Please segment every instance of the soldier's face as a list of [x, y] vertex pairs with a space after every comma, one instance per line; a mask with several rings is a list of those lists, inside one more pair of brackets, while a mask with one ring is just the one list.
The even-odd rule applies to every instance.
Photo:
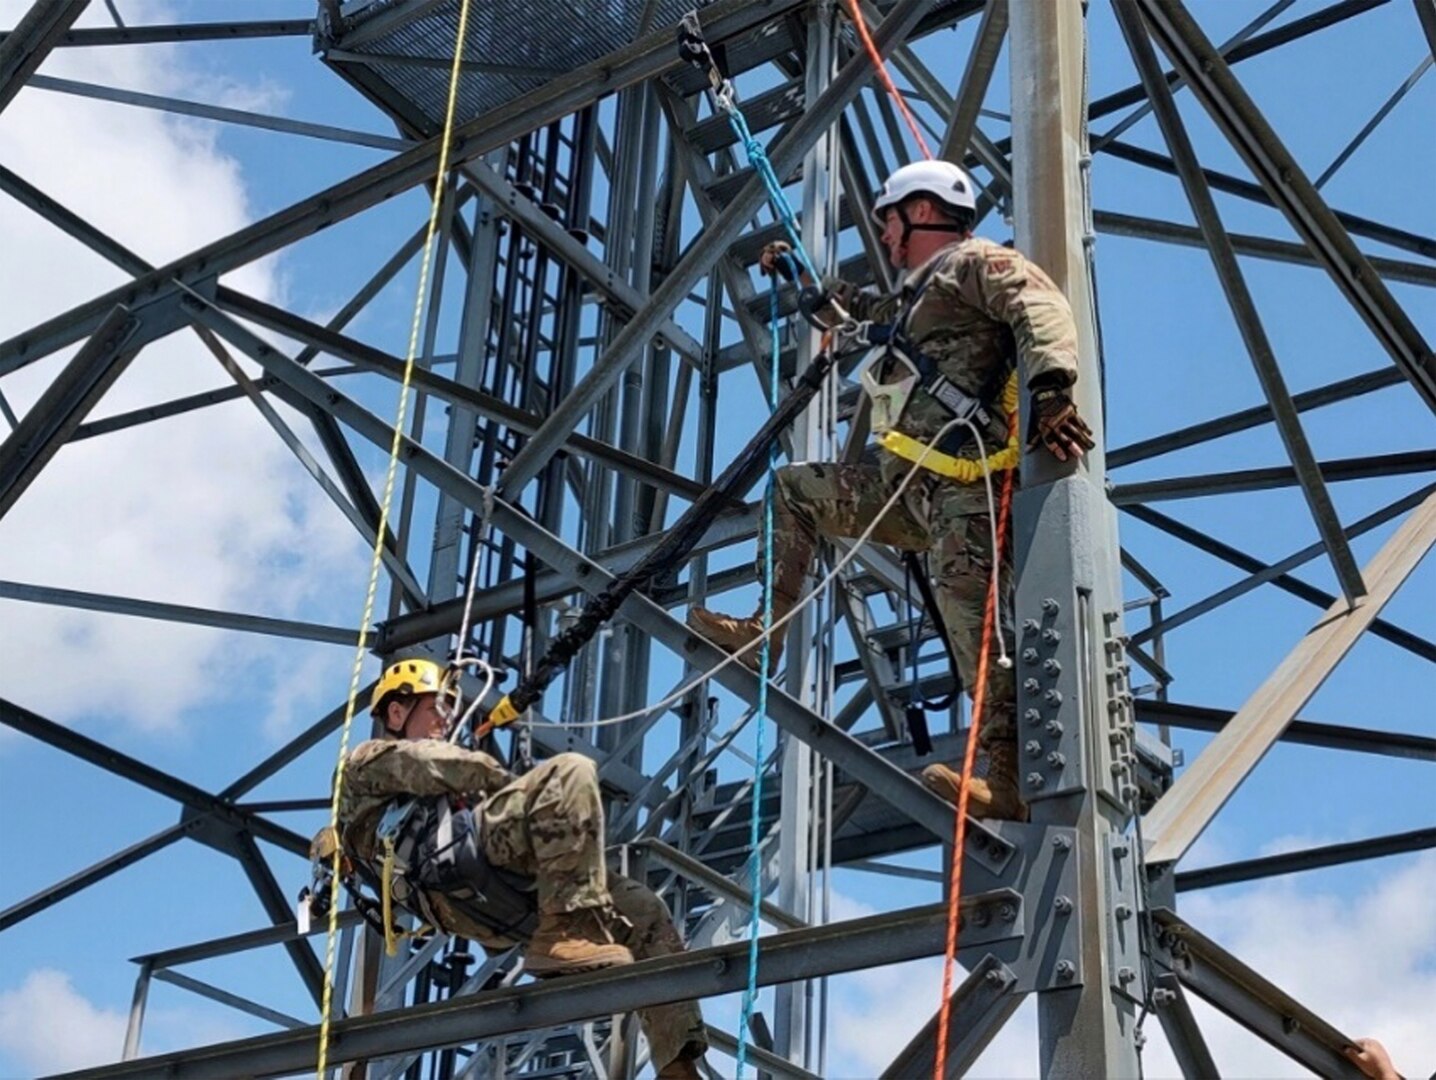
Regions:
[[438, 707], [438, 694], [428, 693], [418, 696], [405, 720], [402, 730], [403, 738], [413, 740], [442, 738], [447, 724], [446, 719]]
[[904, 239], [905, 223], [896, 208], [889, 208], [885, 212], [884, 227], [879, 239], [887, 251], [890, 263], [893, 267], [901, 269], [907, 266], [907, 245]]

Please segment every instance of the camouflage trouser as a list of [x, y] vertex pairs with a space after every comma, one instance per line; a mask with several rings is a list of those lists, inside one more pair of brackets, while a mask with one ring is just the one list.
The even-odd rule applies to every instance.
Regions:
[[554, 914], [611, 904], [604, 859], [604, 819], [594, 761], [582, 755], [567, 753], [555, 756], [488, 797], [482, 808], [484, 850], [491, 863], [536, 880], [540, 913]]
[[[485, 853], [492, 863], [536, 880], [541, 913], [562, 913], [585, 907], [611, 905], [623, 918], [612, 925], [614, 939], [630, 949], [638, 961], [684, 951], [684, 944], [664, 903], [646, 886], [606, 870], [604, 854], [604, 819], [595, 763], [583, 755], [564, 753], [550, 759], [489, 797], [483, 807]], [[696, 1001], [655, 1006], [638, 1014], [657, 1066], [673, 1061], [692, 1042], [705, 1049], [707, 1036]]]
[[[638, 961], [685, 952], [684, 943], [664, 902], [648, 886], [611, 872], [608, 879], [614, 906], [630, 925], [616, 928], [615, 939], [630, 949]], [[654, 1068], [660, 1068], [680, 1056], [695, 1057], [707, 1049], [707, 1035], [698, 1003], [694, 1000], [654, 1006], [638, 1013], [649, 1047]]]
[[[908, 486], [902, 498], [877, 525], [869, 541], [928, 554], [934, 592], [957, 659], [959, 673], [970, 694], [976, 683], [985, 605], [992, 566], [992, 543], [983, 485], [966, 485], [922, 471]], [[791, 606], [800, 594], [821, 536], [856, 538], [869, 526], [893, 492], [906, 468], [826, 463], [807, 463], [785, 466], [777, 471], [773, 538], [775, 607]], [[1000, 740], [1015, 740], [1015, 684], [1012, 672], [996, 665], [998, 652], [994, 645], [988, 666], [986, 704], [978, 739], [985, 748]], [[1010, 654], [1013, 648], [1012, 612], [1014, 597], [1010, 554], [1003, 559], [1000, 578], [1001, 628]], [[764, 572], [760, 550], [758, 573]]]

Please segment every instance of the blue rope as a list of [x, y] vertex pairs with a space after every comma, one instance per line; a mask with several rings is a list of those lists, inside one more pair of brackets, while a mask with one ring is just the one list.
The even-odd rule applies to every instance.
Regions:
[[796, 254], [804, 269], [815, 283], [821, 280], [802, 242], [795, 215], [783, 192], [782, 187], [767, 156], [764, 146], [753, 136], [742, 113], [729, 97], [719, 94], [718, 105], [725, 112], [736, 135], [744, 147], [749, 163], [763, 180], [768, 196], [782, 223]]
[[[759, 911], [763, 893], [760, 825], [764, 763], [763, 737], [767, 710], [771, 639], [765, 636], [759, 650], [760, 683], [755, 720], [757, 726], [754, 751], [754, 774], [749, 843], [749, 872], [751, 883], [747, 985], [743, 993], [739, 1029], [736, 1079], [742, 1080], [746, 1060], [747, 1040], [756, 999], [759, 946]], [[770, 450], [769, 479], [764, 498], [763, 531], [764, 571], [762, 589], [763, 628], [766, 633], [773, 621], [773, 526], [777, 445]], [[777, 409], [779, 394], [780, 325], [778, 283], [775, 276], [770, 289], [771, 354], [769, 386], [770, 411]]]

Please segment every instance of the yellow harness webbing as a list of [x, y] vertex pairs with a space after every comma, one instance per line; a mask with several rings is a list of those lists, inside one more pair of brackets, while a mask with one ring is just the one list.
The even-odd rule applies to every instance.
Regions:
[[1002, 393], [1001, 404], [1003, 412], [1009, 419], [1009, 435], [1006, 446], [982, 459], [961, 458], [928, 448], [924, 442], [894, 429], [881, 433], [876, 440], [884, 449], [909, 462], [921, 462], [922, 467], [944, 477], [966, 483], [981, 482], [985, 472], [994, 473], [1016, 468], [1020, 460], [1020, 447], [1017, 425], [1010, 422], [1015, 417], [1018, 406], [1018, 380], [1015, 372], [1009, 376]]

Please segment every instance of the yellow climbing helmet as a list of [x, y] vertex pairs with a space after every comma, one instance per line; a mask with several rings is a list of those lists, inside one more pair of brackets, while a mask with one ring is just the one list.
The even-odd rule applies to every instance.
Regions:
[[423, 659], [408, 659], [395, 662], [386, 669], [375, 687], [371, 700], [371, 713], [382, 722], [381, 709], [388, 697], [394, 694], [410, 696], [428, 693], [442, 693], [445, 671], [434, 661]]

